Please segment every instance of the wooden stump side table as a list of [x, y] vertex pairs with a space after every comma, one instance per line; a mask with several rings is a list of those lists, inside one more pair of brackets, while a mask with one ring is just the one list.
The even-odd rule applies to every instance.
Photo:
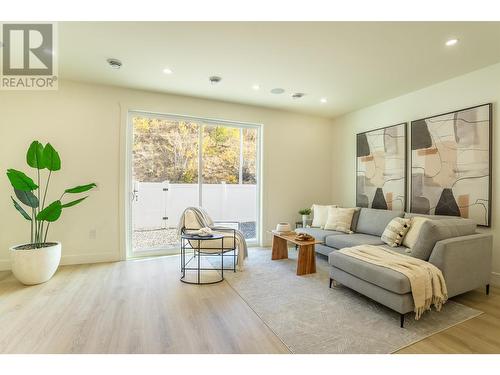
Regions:
[[295, 234], [282, 234], [274, 232], [270, 232], [273, 234], [272, 249], [272, 260], [287, 259], [288, 257], [288, 250], [287, 241], [299, 247], [298, 248], [297, 275], [303, 275], [317, 272], [316, 271], [315, 244], [323, 243], [317, 240], [303, 241], [299, 241], [295, 239]]

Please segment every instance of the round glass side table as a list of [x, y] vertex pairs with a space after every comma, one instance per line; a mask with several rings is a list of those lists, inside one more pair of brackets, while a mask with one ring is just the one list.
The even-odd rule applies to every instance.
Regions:
[[[224, 280], [224, 236], [220, 234], [215, 234], [209, 237], [183, 233], [181, 236], [181, 276], [180, 281], [189, 284], [203, 285], [219, 283]], [[220, 255], [221, 268], [212, 267], [210, 268], [203, 268], [201, 262], [201, 257], [215, 257], [213, 256], [219, 257]], [[201, 278], [203, 271], [220, 271], [220, 278], [213, 281], [203, 282]], [[216, 240], [220, 240], [222, 246], [212, 248], [202, 247], [202, 241], [214, 241]], [[196, 271], [196, 281], [188, 281], [186, 278], [186, 271]], [[192, 261], [195, 265], [189, 266]]]

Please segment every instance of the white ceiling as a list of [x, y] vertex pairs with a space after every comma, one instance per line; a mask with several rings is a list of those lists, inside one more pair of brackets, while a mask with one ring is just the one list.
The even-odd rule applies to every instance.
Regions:
[[[500, 22], [242, 22], [61, 22], [59, 26], [60, 78], [244, 103], [333, 117], [410, 92], [500, 61]], [[124, 64], [120, 70], [110, 69], [105, 61], [109, 57], [119, 58]], [[209, 75], [219, 75], [224, 79], [217, 85], [211, 85], [208, 80]], [[268, 92], [277, 86], [286, 89], [286, 93], [278, 96]], [[459, 44], [446, 48], [445, 41], [452, 37], [459, 38]], [[303, 92], [308, 94], [301, 99], [291, 99], [293, 92]], [[162, 72], [165, 67], [172, 68], [173, 74], [167, 75]], [[258, 92], [252, 89], [252, 84], [259, 84], [261, 88]], [[327, 97], [328, 103], [320, 103], [321, 97]]]

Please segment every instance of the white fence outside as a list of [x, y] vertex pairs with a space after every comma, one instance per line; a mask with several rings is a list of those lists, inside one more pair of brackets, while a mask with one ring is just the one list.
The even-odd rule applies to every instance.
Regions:
[[[132, 204], [133, 214], [133, 230], [147, 229], [170, 228], [177, 227], [180, 216], [187, 206], [198, 206], [198, 184], [171, 184], [167, 182], [162, 183], [134, 182], [134, 189], [137, 195]], [[248, 184], [202, 184], [202, 200], [203, 206], [214, 220], [218, 221], [257, 222], [257, 186]]]

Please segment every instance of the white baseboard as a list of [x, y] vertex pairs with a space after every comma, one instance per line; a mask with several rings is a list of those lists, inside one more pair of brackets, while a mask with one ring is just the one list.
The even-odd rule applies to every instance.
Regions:
[[[115, 252], [108, 252], [106, 253], [99, 253], [79, 254], [75, 254], [62, 256], [60, 265], [64, 265], [87, 264], [92, 263], [111, 262], [120, 260], [120, 255]], [[0, 271], [5, 271], [11, 269], [9, 260], [0, 260]]]
[[[85, 264], [94, 263], [109, 262], [120, 261], [120, 255], [115, 252], [109, 252], [105, 253], [76, 254], [63, 256], [61, 260], [61, 265], [66, 265]], [[496, 272], [492, 272], [491, 277], [490, 284], [494, 286], [500, 287], [500, 273]], [[0, 271], [5, 271], [10, 270], [10, 260], [0, 260]]]
[[108, 252], [106, 253], [101, 253], [79, 254], [67, 255], [62, 257], [61, 261], [61, 265], [87, 264], [92, 263], [111, 262], [120, 260], [120, 255], [114, 252]]
[[3, 271], [10, 270], [10, 261], [6, 260], [0, 260], [0, 271]]

